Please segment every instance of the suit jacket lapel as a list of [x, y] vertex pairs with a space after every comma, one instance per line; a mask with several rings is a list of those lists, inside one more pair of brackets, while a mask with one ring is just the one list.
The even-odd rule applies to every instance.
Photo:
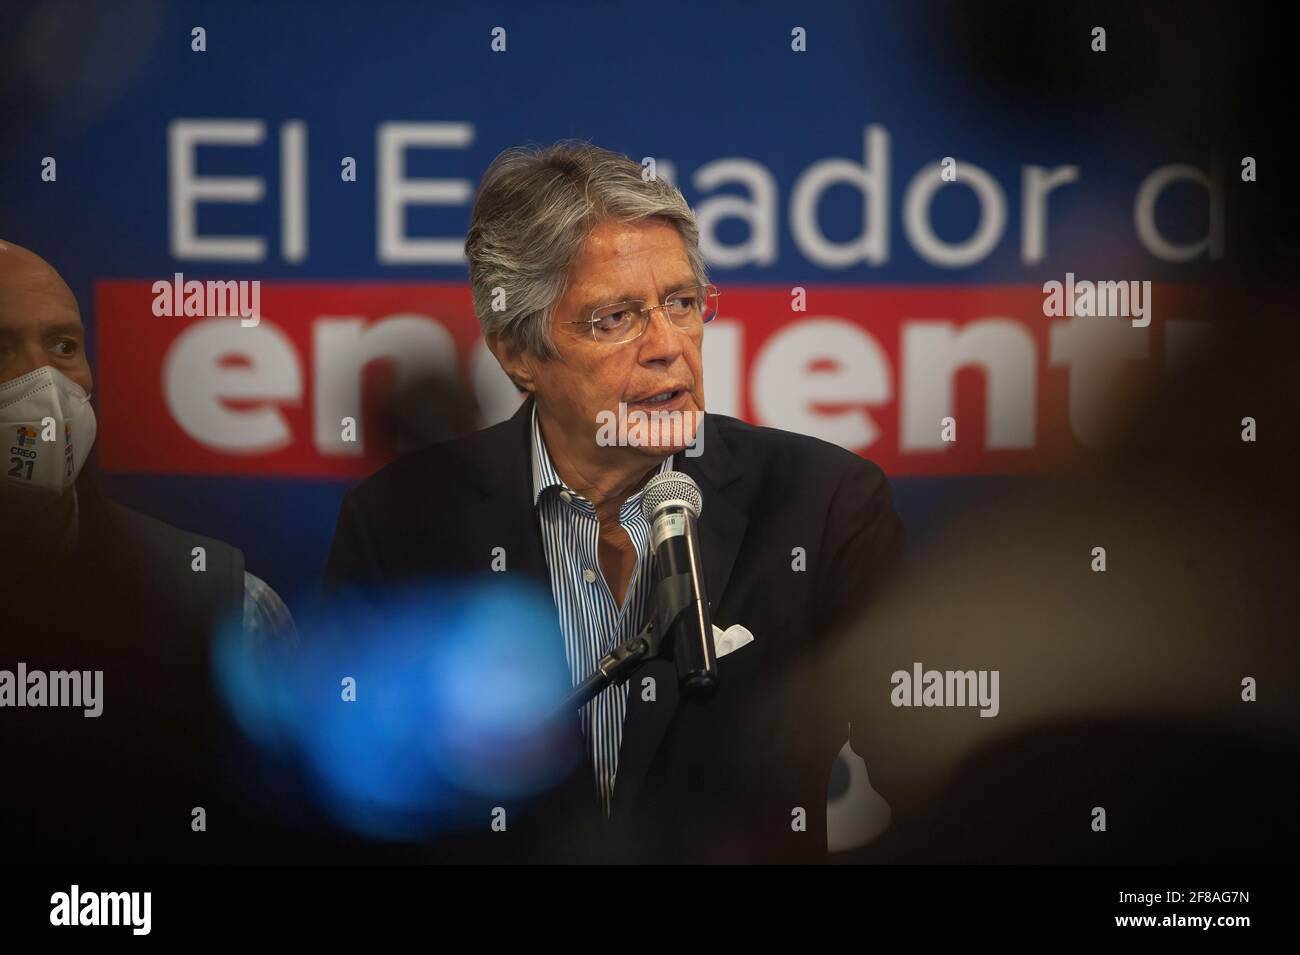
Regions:
[[729, 494], [725, 490], [742, 476], [718, 431], [714, 419], [706, 414], [704, 452], [695, 458], [680, 454], [674, 460], [675, 468], [692, 477], [702, 490], [703, 506], [697, 528], [699, 536], [708, 598], [712, 609], [719, 607], [747, 528], [748, 518], [746, 512], [737, 502], [739, 498], [734, 487]]
[[531, 418], [534, 401], [530, 395], [507, 422], [477, 433], [480, 445], [471, 451], [474, 468], [470, 476], [477, 486], [482, 499], [482, 539], [491, 547], [499, 543], [506, 548], [507, 572], [521, 572], [551, 592], [549, 571], [545, 561], [541, 530], [533, 500], [531, 458]]
[[[534, 504], [531, 461], [532, 419], [534, 400], [530, 395], [509, 420], [473, 436], [479, 443], [469, 452], [470, 476], [480, 494], [481, 506], [476, 523], [478, 540], [482, 542], [485, 562], [492, 546], [505, 546], [507, 574], [521, 574], [546, 592], [556, 615], [552, 619], [558, 665], [567, 670], [558, 612], [554, 606], [549, 571], [546, 562], [540, 525]], [[552, 821], [535, 824], [541, 829], [570, 830], [558, 821], [564, 819], [591, 822], [599, 820], [599, 804], [590, 757], [582, 739], [580, 722], [575, 711], [570, 744], [586, 757], [534, 807]]]
[[[702, 453], [694, 458], [679, 453], [674, 460], [674, 467], [692, 477], [702, 490], [703, 506], [697, 527], [711, 616], [720, 605], [749, 522], [744, 510], [735, 501], [735, 486], [730, 496], [723, 490], [741, 475], [711, 416], [704, 415], [704, 439]], [[675, 665], [667, 659], [644, 664], [631, 678], [611, 813], [614, 819], [625, 813], [643, 788], [656, 755], [675, 714], [679, 702]], [[655, 680], [655, 701], [642, 700], [642, 681], [648, 676]]]

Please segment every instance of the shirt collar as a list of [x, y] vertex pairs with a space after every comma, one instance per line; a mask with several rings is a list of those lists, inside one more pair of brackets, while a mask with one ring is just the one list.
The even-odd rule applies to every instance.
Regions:
[[[558, 486], [561, 490], [568, 491], [577, 500], [584, 500], [579, 495], [566, 485], [553, 466], [540, 429], [535, 401], [531, 416], [531, 460], [533, 480], [533, 495], [534, 507], [538, 504], [542, 492], [551, 487]], [[676, 455], [672, 455], [662, 461], [656, 473], [663, 473], [671, 469]], [[644, 492], [644, 486], [625, 503], [622, 510], [626, 511], [628, 505], [637, 503]]]

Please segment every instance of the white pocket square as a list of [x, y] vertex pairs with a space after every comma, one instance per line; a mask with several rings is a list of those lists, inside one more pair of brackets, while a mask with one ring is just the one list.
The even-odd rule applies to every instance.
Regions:
[[729, 627], [725, 631], [714, 625], [713, 630], [716, 657], [722, 657], [746, 645], [754, 640], [752, 633], [745, 627], [737, 624]]

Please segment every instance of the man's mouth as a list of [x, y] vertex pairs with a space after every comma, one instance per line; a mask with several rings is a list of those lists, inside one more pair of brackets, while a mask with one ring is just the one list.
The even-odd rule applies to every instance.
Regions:
[[686, 394], [685, 389], [670, 389], [654, 393], [646, 397], [632, 400], [626, 403], [630, 405], [640, 405], [650, 407], [667, 405], [673, 403]]

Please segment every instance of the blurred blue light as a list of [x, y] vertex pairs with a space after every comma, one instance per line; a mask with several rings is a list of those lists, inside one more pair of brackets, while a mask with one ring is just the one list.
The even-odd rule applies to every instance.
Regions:
[[[443, 581], [383, 596], [324, 604], [298, 624], [301, 647], [249, 647], [237, 625], [221, 629], [214, 656], [219, 694], [239, 727], [260, 751], [283, 767], [298, 766], [320, 806], [344, 827], [367, 836], [389, 839], [421, 838], [462, 825], [468, 812], [480, 813], [485, 800], [529, 798], [560, 782], [579, 760], [577, 720], [550, 722], [549, 716], [570, 685], [553, 603], [543, 588], [490, 576]], [[355, 701], [344, 700], [344, 679], [355, 679]]]

